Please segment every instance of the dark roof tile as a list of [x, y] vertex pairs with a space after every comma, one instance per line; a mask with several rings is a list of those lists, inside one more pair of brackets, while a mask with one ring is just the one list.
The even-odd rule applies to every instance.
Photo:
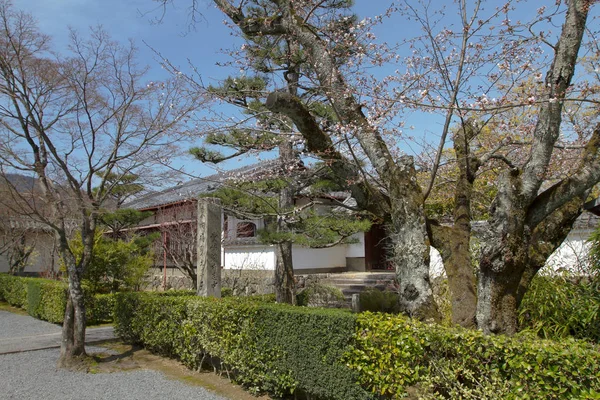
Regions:
[[255, 164], [228, 171], [221, 172], [205, 177], [194, 179], [182, 184], [159, 191], [150, 193], [124, 204], [124, 208], [146, 209], [196, 198], [200, 195], [213, 192], [221, 186], [225, 181], [239, 179], [244, 181], [255, 180], [269, 171], [274, 171], [279, 164], [279, 160], [275, 159]]

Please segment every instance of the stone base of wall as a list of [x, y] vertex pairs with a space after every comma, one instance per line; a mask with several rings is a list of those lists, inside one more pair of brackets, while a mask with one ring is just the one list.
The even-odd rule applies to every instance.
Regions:
[[365, 258], [363, 257], [346, 257], [346, 261], [347, 271], [350, 272], [366, 272], [366, 267]]
[[168, 275], [166, 281], [166, 289], [164, 286], [164, 279], [163, 275], [153, 274], [148, 277], [146, 281], [146, 285], [141, 289], [152, 291], [168, 290], [172, 289], [177, 290], [181, 290], [185, 289], [196, 290], [193, 284], [191, 279], [185, 276], [181, 275]]
[[274, 276], [274, 271], [268, 270], [245, 270], [223, 269], [221, 271], [221, 284], [222, 288], [230, 288], [233, 292], [234, 296], [240, 295], [269, 294], [274, 293], [274, 288], [273, 284]]
[[296, 269], [294, 270], [294, 274], [297, 275], [321, 274], [334, 273], [338, 273], [347, 272], [347, 268], [345, 266], [343, 267], [338, 267], [318, 268]]

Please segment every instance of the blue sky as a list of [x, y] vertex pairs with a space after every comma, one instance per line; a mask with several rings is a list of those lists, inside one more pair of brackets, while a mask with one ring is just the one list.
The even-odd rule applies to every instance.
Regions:
[[[149, 0], [13, 0], [17, 8], [31, 13], [38, 21], [41, 31], [52, 36], [57, 50], [65, 49], [67, 41], [67, 26], [73, 27], [84, 34], [90, 26], [101, 25], [118, 41], [134, 40], [140, 49], [141, 61], [148, 64], [154, 69], [153, 73], [160, 74], [160, 68], [152, 51], [144, 43], [156, 50], [175, 64], [185, 68], [190, 60], [208, 80], [224, 78], [228, 75], [224, 68], [215, 66], [217, 62], [227, 60], [228, 56], [222, 52], [236, 43], [241, 43], [223, 23], [224, 15], [214, 7], [212, 2], [205, 0], [199, 0], [199, 10], [202, 14], [195, 26], [195, 30], [189, 30], [189, 0], [177, 0], [167, 6], [167, 11], [160, 25], [153, 21], [162, 14], [155, 1]], [[356, 10], [360, 16], [372, 16], [384, 10], [387, 2], [358, 0]]]
[[[175, 0], [167, 6], [166, 14], [160, 24], [152, 22], [161, 14], [161, 10], [156, 10], [157, 2], [150, 0], [13, 0], [16, 7], [29, 12], [38, 20], [40, 29], [53, 37], [56, 50], [60, 51], [65, 49], [67, 42], [68, 25], [83, 33], [91, 26], [100, 24], [120, 43], [133, 38], [140, 50], [140, 63], [150, 65], [151, 69], [148, 79], [160, 79], [164, 75], [154, 53], [145, 43], [171, 61], [175, 65], [187, 70], [188, 60], [201, 72], [205, 84], [213, 83], [235, 72], [216, 65], [229, 59], [225, 51], [241, 41], [223, 23], [224, 15], [216, 9], [210, 0], [198, 0], [201, 16], [194, 30], [189, 31], [189, 8], [192, 0]], [[401, 40], [408, 35], [412, 36], [419, 33], [404, 20], [386, 22], [375, 31], [380, 40], [395, 42]], [[427, 135], [439, 131], [443, 121], [437, 116], [429, 114], [414, 117], [407, 125], [416, 125], [415, 135]], [[379, 0], [356, 0], [355, 12], [361, 17], [372, 16], [382, 13], [390, 2]], [[210, 174], [212, 170], [197, 161], [189, 159], [180, 161], [191, 172], [202, 175]], [[533, 1], [519, 5], [519, 12], [525, 11], [534, 12], [540, 3]], [[432, 6], [444, 5], [450, 8], [454, 7], [452, 2], [437, 0], [432, 0]], [[239, 165], [239, 160], [224, 166], [230, 168]], [[497, 7], [495, 1], [489, 1], [487, 7]], [[241, 161], [245, 163], [253, 161]]]
[[[85, 34], [90, 26], [102, 25], [116, 41], [124, 42], [133, 38], [140, 51], [140, 64], [148, 64], [151, 68], [148, 79], [159, 79], [165, 76], [158, 62], [153, 49], [182, 69], [188, 70], [188, 60], [201, 72], [205, 84], [215, 83], [233, 72], [215, 64], [229, 60], [225, 50], [241, 42], [224, 24], [224, 15], [214, 7], [213, 3], [207, 0], [199, 0], [199, 11], [202, 15], [193, 30], [189, 29], [189, 7], [191, 0], [177, 0], [167, 6], [166, 13], [161, 23], [155, 21], [162, 13], [156, 2], [149, 0], [13, 0], [16, 8], [31, 13], [37, 20], [41, 31], [53, 37], [54, 48], [60, 52], [66, 49], [68, 41], [68, 26]], [[361, 17], [374, 15], [384, 10], [387, 2], [358, 0], [356, 11]], [[214, 170], [198, 162], [189, 158], [178, 161], [190, 172], [196, 175], [208, 175]], [[236, 160], [223, 167], [227, 169], [239, 166], [240, 160]], [[245, 163], [255, 162], [255, 158], [241, 161]]]
[[124, 42], [129, 39], [133, 39], [140, 50], [140, 60], [153, 68], [153, 74], [161, 74], [159, 66], [152, 51], [145, 43], [177, 64], [185, 66], [188, 58], [206, 74], [218, 77], [221, 72], [215, 65], [217, 61], [226, 59], [225, 55], [220, 54], [220, 49], [229, 47], [233, 43], [234, 39], [222, 22], [223, 18], [209, 2], [202, 2], [200, 10], [206, 18], [199, 21], [195, 31], [188, 32], [188, 13], [186, 0], [177, 1], [167, 7], [167, 12], [162, 23], [158, 24], [153, 20], [160, 15], [160, 9], [156, 11], [156, 3], [149, 0], [15, 0], [15, 7], [30, 12], [37, 20], [42, 31], [52, 36], [57, 50], [65, 49], [67, 41], [67, 27], [72, 27], [85, 34], [90, 26], [102, 25], [116, 41]]

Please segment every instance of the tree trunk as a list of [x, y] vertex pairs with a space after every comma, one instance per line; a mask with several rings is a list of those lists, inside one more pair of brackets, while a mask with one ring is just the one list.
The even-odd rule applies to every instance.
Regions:
[[[296, 287], [294, 278], [293, 259], [293, 244], [291, 240], [286, 240], [276, 245], [275, 287], [276, 299], [278, 303], [296, 304]], [[279, 147], [280, 170], [283, 177], [289, 179], [293, 177], [294, 169], [287, 169], [296, 166], [298, 162], [292, 141], [290, 137], [282, 137]], [[278, 216], [278, 222], [277, 229], [279, 233], [289, 232], [289, 228], [284, 216], [287, 212], [292, 211], [295, 205], [294, 202], [295, 188], [293, 183], [288, 181], [288, 185], [282, 189], [279, 194], [279, 210], [282, 215]], [[296, 43], [288, 41], [288, 65], [285, 77], [287, 84], [288, 93], [293, 96], [297, 96], [299, 75], [297, 69], [298, 67], [293, 60], [297, 56], [299, 49]]]
[[474, 328], [476, 324], [475, 314], [477, 305], [476, 286], [476, 281], [474, 273], [474, 268], [471, 263], [470, 240], [470, 230], [459, 229], [456, 225], [452, 227], [437, 225], [430, 223], [430, 236], [432, 239], [432, 245], [439, 251], [442, 258], [447, 277], [451, 300], [452, 314], [452, 323], [467, 328]]
[[500, 176], [498, 180], [498, 192], [494, 205], [492, 217], [489, 221], [488, 229], [483, 236], [478, 280], [477, 326], [487, 334], [495, 333], [514, 334], [517, 330], [517, 293], [520, 282], [528, 262], [527, 255], [528, 246], [531, 241], [531, 230], [525, 224], [528, 205], [518, 201], [518, 194], [521, 188], [519, 171], [508, 171]]
[[[501, 333], [510, 335], [516, 333], [518, 329], [517, 314], [517, 306], [518, 302], [517, 295], [521, 274], [516, 272], [513, 274], [507, 273], [502, 269], [498, 272], [498, 265], [489, 265], [481, 266], [478, 280], [477, 327], [487, 334], [494, 334]], [[497, 263], [501, 263], [499, 259]]]
[[70, 367], [82, 356], [86, 356], [85, 345], [85, 336], [86, 322], [84, 301], [84, 297], [79, 282], [72, 285], [70, 281], [67, 305], [63, 325], [62, 332], [60, 356], [58, 362], [58, 367]]
[[292, 244], [289, 240], [276, 245], [276, 255], [277, 259], [275, 273], [275, 286], [276, 302], [296, 305], [295, 287], [293, 267], [292, 256]]
[[[276, 244], [275, 292], [277, 303], [296, 304], [295, 287], [292, 251], [292, 242], [288, 240]], [[279, 208], [280, 212], [285, 213], [293, 209], [294, 205], [294, 190], [291, 184], [281, 190], [279, 196]], [[295, 165], [295, 160], [293, 146], [288, 140], [279, 146], [279, 148], [282, 171], [285, 171], [285, 166]], [[287, 232], [289, 229], [283, 215], [278, 216], [277, 229], [280, 233]]]
[[[392, 262], [396, 269], [396, 275], [399, 285], [399, 303], [401, 311], [410, 316], [423, 320], [432, 320], [439, 321], [441, 317], [434, 300], [431, 286], [429, 270], [430, 256], [430, 244], [427, 232], [423, 206], [423, 195], [415, 180], [394, 179], [394, 177], [389, 177], [390, 181], [396, 184], [389, 188], [391, 203], [391, 222], [388, 229], [392, 244]], [[404, 156], [398, 162], [405, 175], [412, 176], [416, 174], [412, 158]]]
[[455, 189], [453, 217], [453, 227], [440, 226], [435, 223], [429, 223], [429, 231], [433, 246], [440, 252], [446, 273], [451, 297], [452, 313], [452, 322], [467, 328], [473, 328], [476, 324], [475, 316], [477, 304], [476, 289], [476, 281], [472, 262], [470, 246], [471, 230], [471, 203], [475, 178], [481, 162], [471, 154], [470, 141], [480, 133], [470, 121], [464, 121], [460, 129], [454, 135], [454, 146], [459, 174]]
[[[584, 195], [598, 180], [598, 150], [600, 133], [595, 133], [585, 148], [577, 170], [540, 194], [540, 189], [546, 180], [555, 145], [560, 135], [564, 99], [573, 78], [583, 35], [585, 31], [588, 14], [592, 1], [586, 0], [572, 0], [567, 4], [568, 8], [558, 41], [554, 48], [554, 59], [546, 75], [546, 83], [529, 153], [522, 168], [513, 166], [498, 178], [498, 193], [492, 205], [489, 230], [482, 249], [478, 290], [477, 320], [479, 328], [486, 333], [502, 333], [511, 334], [517, 331], [517, 307], [543, 258], [530, 253], [546, 239], [554, 237], [560, 239], [546, 247], [550, 248], [561, 241], [558, 227], [547, 229], [545, 224], [553, 219], [553, 215], [573, 199]], [[547, 231], [542, 236], [535, 235], [541, 231]], [[546, 249], [541, 254], [551, 255]], [[578, 199], [580, 206], [584, 197]]]
[[86, 355], [85, 348], [85, 340], [86, 318], [83, 290], [81, 286], [81, 274], [77, 267], [75, 258], [68, 248], [68, 243], [65, 235], [60, 235], [59, 239], [59, 246], [61, 255], [65, 263], [67, 268], [69, 284], [67, 298], [67, 303], [63, 325], [61, 343], [60, 356], [57, 365], [60, 367], [70, 367], [74, 366], [80, 358]]

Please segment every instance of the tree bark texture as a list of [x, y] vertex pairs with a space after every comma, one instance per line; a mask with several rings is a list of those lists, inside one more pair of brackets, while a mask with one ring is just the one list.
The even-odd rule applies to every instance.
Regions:
[[[538, 193], [544, 181], [554, 148], [559, 136], [565, 95], [573, 77], [578, 54], [585, 28], [589, 8], [592, 2], [588, 0], [572, 0], [568, 5], [568, 9], [559, 39], [555, 49], [555, 57], [546, 77], [546, 91], [534, 132], [529, 157], [521, 168], [513, 168], [500, 176], [498, 183], [498, 193], [492, 205], [488, 231], [483, 241], [478, 286], [478, 298], [477, 317], [478, 327], [486, 333], [502, 333], [511, 334], [517, 331], [517, 308], [531, 280], [544, 261], [566, 236], [563, 231], [564, 227], [553, 223], [553, 219], [561, 221], [568, 227], [580, 212], [580, 207], [588, 190], [600, 177], [598, 171], [594, 169], [598, 162], [598, 134], [595, 132], [586, 149], [576, 172], [543, 192]], [[569, 207], [564, 205], [577, 198], [577, 206]]]
[[294, 305], [296, 304], [295, 286], [292, 256], [292, 243], [289, 241], [285, 241], [276, 245], [276, 253], [275, 286], [276, 302]]
[[476, 281], [474, 273], [474, 267], [471, 262], [470, 239], [470, 230], [461, 229], [454, 226], [450, 227], [430, 223], [430, 228], [432, 241], [432, 245], [439, 251], [443, 262], [448, 282], [452, 312], [452, 323], [467, 328], [472, 328], [476, 326], [475, 316], [477, 303], [476, 288]]
[[[399, 179], [389, 188], [391, 204], [390, 222], [388, 226], [388, 233], [391, 239], [392, 247], [392, 261], [396, 268], [396, 275], [399, 286], [399, 302], [400, 308], [404, 313], [422, 320], [440, 320], [441, 316], [434, 301], [429, 272], [430, 254], [430, 244], [427, 231], [423, 205], [424, 199], [420, 188], [413, 179], [403, 180]], [[412, 157], [402, 157], [399, 161], [408, 176], [416, 175]]]
[[476, 292], [476, 282], [470, 249], [471, 229], [471, 202], [473, 191], [473, 185], [480, 162], [477, 158], [471, 155], [470, 142], [478, 133], [476, 127], [466, 120], [456, 133], [453, 141], [459, 173], [455, 189], [455, 200], [453, 214], [453, 223], [452, 227], [442, 226], [433, 222], [429, 224], [429, 231], [433, 246], [440, 252], [446, 273], [451, 297], [452, 311], [452, 322], [467, 328], [473, 328], [476, 324], [475, 318], [477, 301]]
[[[276, 300], [279, 303], [296, 304], [295, 286], [293, 265], [292, 242], [288, 240], [276, 244], [275, 290]], [[288, 185], [279, 192], [279, 209], [284, 213], [294, 208], [294, 190], [292, 186]], [[295, 159], [293, 145], [288, 141], [284, 141], [279, 147], [279, 154], [282, 165], [282, 170], [287, 165], [294, 165]], [[287, 232], [289, 228], [283, 217], [279, 215], [277, 225], [278, 232]]]
[[60, 367], [71, 367], [79, 357], [86, 356], [85, 347], [86, 314], [85, 310], [83, 290], [81, 286], [81, 272], [77, 265], [77, 261], [68, 248], [68, 243], [65, 235], [59, 235], [59, 250], [66, 265], [69, 279], [67, 303], [62, 331], [60, 354], [57, 365]]

